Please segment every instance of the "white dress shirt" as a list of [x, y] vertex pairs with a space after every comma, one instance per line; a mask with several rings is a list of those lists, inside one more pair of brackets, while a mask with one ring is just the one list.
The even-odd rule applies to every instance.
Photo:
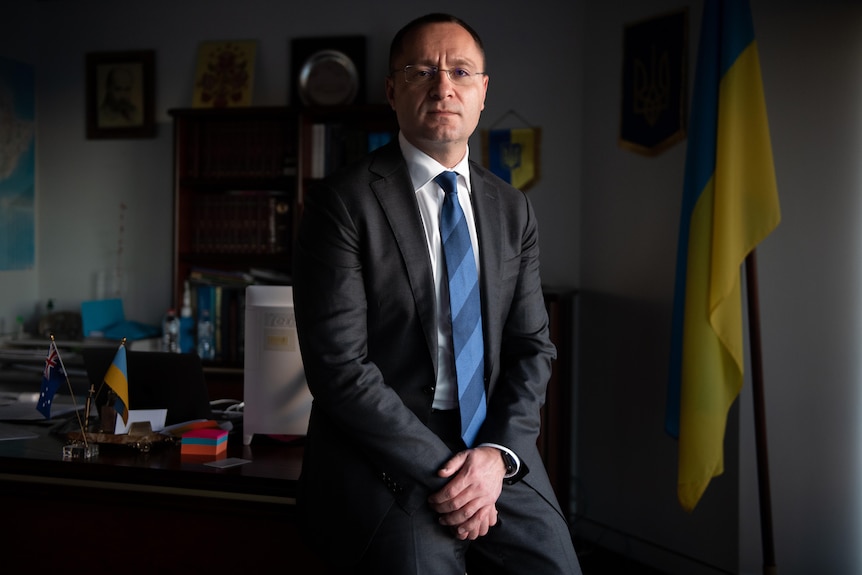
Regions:
[[[409, 170], [422, 220], [432, 267], [437, 305], [438, 374], [433, 405], [434, 409], [453, 409], [458, 407], [455, 365], [452, 347], [451, 326], [449, 315], [448, 282], [439, 226], [441, 211], [446, 192], [433, 180], [439, 173], [449, 169], [415, 147], [399, 133], [399, 142]], [[478, 243], [470, 194], [469, 149], [463, 159], [450, 170], [458, 174], [458, 198], [466, 219], [478, 270]]]
[[[477, 275], [481, 273], [479, 262], [478, 240], [472, 206], [468, 148], [460, 162], [451, 168], [444, 166], [408, 142], [403, 134], [399, 133], [399, 143], [409, 171], [422, 221], [431, 262], [437, 305], [437, 358], [438, 370], [433, 405], [434, 409], [448, 410], [458, 408], [456, 371], [452, 345], [448, 283], [439, 225], [445, 192], [433, 179], [443, 171], [450, 170], [457, 173], [458, 199], [466, 219], [477, 267]], [[516, 471], [506, 476], [514, 476], [520, 467], [520, 461], [516, 454], [504, 446], [484, 442], [480, 445], [495, 447], [510, 454], [516, 462]]]

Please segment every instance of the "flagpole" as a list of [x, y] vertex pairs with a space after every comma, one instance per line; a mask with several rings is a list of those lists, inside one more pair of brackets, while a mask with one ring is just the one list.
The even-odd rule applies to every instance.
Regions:
[[765, 399], [763, 376], [759, 302], [756, 259], [756, 250], [752, 249], [745, 261], [748, 304], [749, 335], [752, 372], [752, 388], [754, 403], [754, 415], [757, 461], [763, 564], [763, 575], [778, 575], [774, 549], [771, 496], [767, 447]]
[[75, 413], [75, 415], [81, 431], [85, 448], [88, 448], [88, 442], [86, 434], [86, 429], [81, 420], [81, 418], [75, 398], [74, 390], [56, 344], [55, 337], [52, 332], [50, 335], [51, 344], [54, 348], [57, 354], [57, 358], [66, 381]]

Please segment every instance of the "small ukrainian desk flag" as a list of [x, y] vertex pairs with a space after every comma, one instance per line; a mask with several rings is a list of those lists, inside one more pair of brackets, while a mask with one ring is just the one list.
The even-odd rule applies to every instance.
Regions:
[[114, 407], [117, 413], [122, 417], [124, 424], [128, 423], [129, 402], [126, 349], [123, 341], [120, 346], [104, 378], [104, 382], [114, 391], [117, 396], [117, 401]]

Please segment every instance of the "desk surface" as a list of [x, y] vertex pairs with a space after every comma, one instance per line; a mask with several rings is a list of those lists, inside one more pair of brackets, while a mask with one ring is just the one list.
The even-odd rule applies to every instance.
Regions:
[[179, 443], [159, 445], [144, 453], [127, 446], [101, 445], [96, 458], [63, 460], [64, 437], [53, 434], [45, 424], [18, 424], [39, 434], [35, 439], [0, 441], [0, 505], [13, 528], [4, 535], [4, 550], [15, 550], [11, 566], [23, 572], [36, 566], [36, 573], [68, 569], [70, 561], [84, 557], [103, 566], [122, 565], [124, 574], [181, 573], [219, 571], [263, 572], [286, 560], [297, 572], [307, 575], [323, 574], [324, 569], [303, 543], [296, 519], [295, 496], [303, 447], [257, 436], [251, 446], [243, 446], [240, 433], [230, 436], [227, 456], [251, 460], [247, 464], [220, 470], [182, 456]]
[[[99, 445], [99, 455], [89, 460], [63, 460], [62, 453], [65, 436], [51, 432], [51, 427], [60, 422], [35, 420], [28, 422], [3, 422], [7, 425], [20, 426], [39, 435], [37, 439], [17, 439], [0, 441], [0, 479], [10, 480], [17, 476], [28, 476], [35, 482], [80, 481], [100, 482], [103, 487], [128, 488], [133, 485], [152, 488], [204, 491], [203, 495], [222, 497], [244, 497], [293, 504], [295, 500], [296, 483], [301, 469], [302, 445], [277, 441], [264, 436], [256, 437], [250, 446], [243, 446], [241, 432], [233, 432], [229, 435], [227, 456], [250, 460], [246, 464], [224, 469], [215, 468], [203, 465], [207, 458], [181, 456], [179, 444], [155, 444], [147, 454], [130, 447], [114, 445]], [[44, 357], [34, 355], [31, 364], [39, 369], [22, 371], [20, 365], [13, 367], [0, 361], [0, 391], [14, 393], [39, 392]], [[79, 356], [72, 353], [69, 357], [69, 369], [81, 362]], [[73, 391], [86, 393], [89, 382], [83, 382]]]
[[[156, 445], [145, 453], [128, 446], [99, 445], [99, 454], [91, 459], [63, 460], [64, 436], [50, 431], [56, 422], [2, 422], [37, 434], [37, 438], [0, 441], [0, 506], [6, 519], [3, 551], [17, 551], [4, 559], [4, 567], [14, 572], [40, 572], [67, 571], [71, 561], [84, 557], [96, 567], [121, 565], [126, 574], [187, 573], [214, 571], [267, 572], [273, 564], [288, 562], [293, 572], [314, 575], [326, 572], [304, 543], [297, 520], [296, 495], [303, 447], [300, 443], [288, 443], [257, 435], [250, 446], [243, 445], [241, 431], [229, 434], [227, 456], [244, 459], [250, 463], [224, 469], [203, 465], [209, 458], [182, 456], [180, 443]], [[4, 391], [28, 392], [39, 389], [40, 371], [23, 371], [0, 365], [0, 387]], [[74, 393], [87, 390], [85, 377]]]
[[258, 436], [250, 446], [243, 445], [241, 434], [229, 435], [227, 456], [250, 460], [245, 464], [220, 470], [203, 464], [216, 458], [182, 455], [179, 442], [154, 445], [149, 452], [142, 452], [132, 447], [116, 445], [99, 445], [99, 455], [91, 459], [63, 459], [62, 448], [66, 442], [64, 436], [53, 433], [43, 424], [25, 423], [8, 423], [39, 434], [38, 438], [0, 441], [0, 479], [12, 480], [18, 477], [27, 477], [29, 481], [48, 483], [92, 483], [104, 488], [188, 491], [190, 495], [243, 499], [285, 504], [295, 504], [296, 484], [301, 467], [302, 444], [282, 442]]

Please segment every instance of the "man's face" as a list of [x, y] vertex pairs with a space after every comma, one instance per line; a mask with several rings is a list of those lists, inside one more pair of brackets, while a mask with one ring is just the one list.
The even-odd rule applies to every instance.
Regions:
[[106, 89], [110, 98], [115, 101], [129, 101], [131, 96], [133, 84], [132, 76], [129, 70], [122, 68], [115, 68], [109, 77]]
[[[461, 160], [468, 139], [475, 129], [484, 106], [489, 77], [475, 74], [484, 71], [484, 57], [470, 34], [462, 27], [453, 23], [436, 23], [425, 26], [409, 35], [405, 40], [403, 52], [394, 63], [394, 71], [386, 81], [386, 97], [396, 113], [400, 129], [411, 144], [445, 164], [455, 155], [454, 162]], [[408, 65], [436, 66], [441, 70], [431, 83], [406, 83], [402, 69]], [[462, 67], [475, 75], [465, 84], [454, 84], [443, 70], [449, 70]]]

